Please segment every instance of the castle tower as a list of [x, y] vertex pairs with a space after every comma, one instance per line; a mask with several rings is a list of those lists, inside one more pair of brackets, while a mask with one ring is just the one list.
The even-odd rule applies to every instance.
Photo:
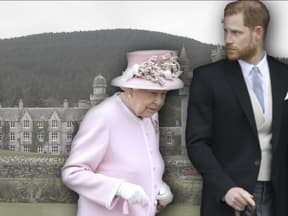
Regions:
[[211, 51], [211, 55], [210, 56], [211, 62], [215, 62], [222, 59], [226, 58], [226, 54], [225, 49], [223, 46], [219, 45]]
[[95, 77], [93, 83], [93, 94], [90, 95], [90, 101], [92, 106], [99, 104], [102, 101], [106, 98], [106, 92], [107, 84], [106, 79], [101, 75], [99, 75]]
[[187, 54], [185, 47], [183, 46], [180, 52], [179, 58], [179, 62], [181, 66], [181, 71], [182, 69], [183, 73], [181, 77], [184, 82], [185, 86], [189, 86], [192, 78], [192, 72], [190, 62], [188, 57]]
[[181, 152], [182, 154], [186, 154], [186, 150], [185, 131], [187, 115], [188, 98], [189, 94], [189, 88], [191, 80], [193, 76], [193, 72], [192, 71], [191, 66], [185, 47], [183, 46], [180, 53], [179, 58], [179, 62], [184, 73], [182, 74], [181, 78], [184, 82], [184, 88], [183, 88], [179, 90], [179, 94], [181, 97], [181, 135], [182, 133], [181, 140]]

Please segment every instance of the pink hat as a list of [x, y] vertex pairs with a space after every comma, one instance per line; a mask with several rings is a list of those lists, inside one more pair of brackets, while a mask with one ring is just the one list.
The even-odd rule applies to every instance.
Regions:
[[184, 85], [182, 81], [178, 77], [182, 74], [179, 63], [177, 61], [177, 56], [175, 51], [169, 50], [147, 50], [143, 51], [136, 51], [127, 53], [128, 65], [126, 69], [122, 74], [122, 75], [117, 77], [112, 80], [111, 84], [123, 88], [145, 89], [150, 90], [170, 90], [182, 88]]

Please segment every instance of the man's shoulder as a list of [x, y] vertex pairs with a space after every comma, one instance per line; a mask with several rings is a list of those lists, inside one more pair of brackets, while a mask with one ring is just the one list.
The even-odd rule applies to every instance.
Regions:
[[273, 74], [274, 77], [277, 77], [277, 81], [278, 79], [286, 88], [287, 90], [288, 74], [288, 66], [287, 64], [283, 62], [283, 59], [275, 58], [276, 57], [267, 56], [267, 58], [269, 66], [270, 74]]
[[269, 63], [271, 63], [277, 66], [278, 67], [282, 68], [288, 72], [288, 64], [282, 61], [281, 59], [273, 57], [268, 55], [267, 58]]

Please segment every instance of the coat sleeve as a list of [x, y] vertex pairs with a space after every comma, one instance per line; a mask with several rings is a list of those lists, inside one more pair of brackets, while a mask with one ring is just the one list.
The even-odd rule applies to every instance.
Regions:
[[214, 195], [218, 201], [222, 200], [228, 190], [232, 187], [236, 186], [230, 177], [226, 174], [221, 165], [215, 156], [213, 149], [215, 147], [215, 143], [213, 143], [213, 127], [215, 127], [215, 123], [213, 120], [213, 107], [215, 98], [213, 96], [213, 86], [207, 82], [207, 75], [198, 69], [195, 69], [193, 78], [191, 82], [188, 106], [186, 128], [186, 144], [188, 156], [195, 168], [199, 171], [203, 178], [204, 187], [209, 187], [209, 193]]
[[72, 143], [70, 154], [62, 170], [62, 179], [63, 183], [83, 197], [91, 201], [110, 209], [115, 205], [118, 199], [115, 199], [116, 193], [120, 185], [123, 180], [121, 179], [114, 178], [97, 173], [97, 168], [101, 162], [106, 152], [109, 142], [109, 129], [104, 119], [96, 112], [92, 111], [88, 112], [84, 118], [76, 135]]

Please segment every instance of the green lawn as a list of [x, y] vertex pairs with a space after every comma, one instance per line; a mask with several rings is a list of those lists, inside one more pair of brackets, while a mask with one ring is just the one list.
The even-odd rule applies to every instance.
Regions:
[[[13, 203], [0, 203], [0, 215], [3, 216], [76, 216], [76, 205], [70, 204], [50, 204], [44, 203], [46, 204], [40, 203], [35, 204]], [[199, 216], [199, 207], [196, 207], [189, 204], [173, 204], [163, 210], [159, 216]]]
[[199, 206], [193, 206], [190, 204], [174, 204], [169, 206], [163, 210], [162, 211], [159, 215], [160, 216], [199, 216]]

